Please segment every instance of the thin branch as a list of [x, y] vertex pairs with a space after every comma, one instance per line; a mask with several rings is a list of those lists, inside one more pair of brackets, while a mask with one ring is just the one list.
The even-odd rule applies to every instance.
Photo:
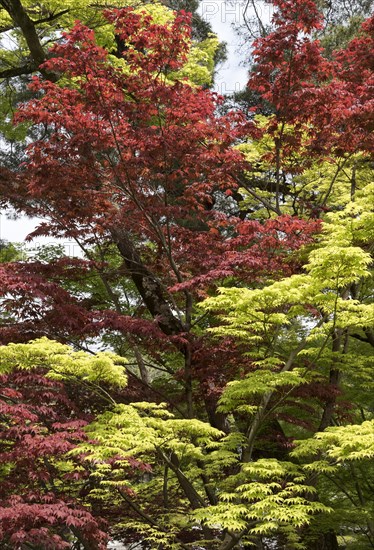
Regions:
[[[145, 512], [130, 498], [122, 491], [120, 487], [117, 487], [117, 490], [122, 499], [147, 523], [152, 526], [156, 528], [161, 532], [168, 533], [165, 529], [160, 526], [156, 521]], [[190, 550], [190, 547], [179, 541], [179, 543], [184, 550]], [[178, 535], [174, 535], [177, 539], [178, 539]]]
[[57, 13], [53, 13], [43, 18], [33, 21], [34, 25], [36, 25], [41, 24], [46, 22], [50, 22], [67, 13], [69, 13], [70, 9], [68, 8], [66, 9], [61, 11]]

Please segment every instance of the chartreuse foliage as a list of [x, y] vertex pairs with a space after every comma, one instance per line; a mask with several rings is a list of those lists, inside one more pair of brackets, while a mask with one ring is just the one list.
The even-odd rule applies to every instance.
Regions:
[[[341, 466], [345, 463], [370, 460], [374, 457], [374, 420], [365, 421], [361, 424], [333, 427], [328, 428], [325, 432], [320, 432], [316, 434], [312, 440], [300, 441], [296, 441], [296, 448], [291, 454], [298, 458], [323, 457], [327, 464], [332, 465], [337, 468]], [[305, 467], [307, 470], [318, 470], [321, 464], [312, 462]]]
[[[313, 492], [301, 468], [290, 462], [266, 459], [240, 466], [241, 449], [245, 443], [243, 435], [235, 431], [228, 435], [197, 419], [180, 419], [171, 414], [163, 404], [141, 402], [128, 405], [122, 404], [114, 405], [85, 428], [89, 440], [68, 451], [66, 456], [56, 455], [52, 462], [56, 472], [56, 490], [61, 490], [59, 476], [72, 475], [81, 456], [84, 461], [75, 472], [78, 477], [84, 472], [82, 464], [89, 473], [91, 490], [89, 496], [91, 502], [104, 505], [109, 502], [114, 507], [125, 501], [129, 509], [127, 514], [122, 513], [112, 528], [134, 531], [151, 545], [162, 543], [165, 548], [184, 548], [183, 533], [193, 530], [201, 531], [207, 548], [215, 548], [220, 541], [216, 533], [226, 532], [228, 537], [234, 539], [237, 533], [250, 545], [256, 536], [280, 534], [298, 549], [298, 528], [309, 523], [313, 514], [328, 511], [328, 507], [318, 502], [312, 502], [310, 496]], [[43, 369], [47, 378], [71, 383], [71, 379], [96, 386], [100, 385], [122, 387], [126, 382], [123, 367], [124, 360], [108, 353], [93, 355], [74, 351], [68, 346], [43, 338], [26, 344], [11, 344], [0, 348], [1, 373], [7, 375], [14, 371], [31, 373]]]
[[[269, 215], [275, 216], [265, 206], [260, 206], [259, 199], [275, 205], [275, 191], [282, 196], [281, 212], [301, 216], [311, 213], [314, 217], [329, 209], [340, 209], [350, 203], [355, 190], [364, 188], [372, 182], [372, 168], [370, 162], [370, 157], [367, 153], [357, 152], [340, 156], [332, 154], [328, 156], [309, 153], [308, 148], [309, 139], [306, 132], [302, 132], [292, 124], [278, 123], [275, 116], [255, 115], [256, 128], [260, 135], [256, 138], [241, 144], [237, 147], [251, 164], [251, 170], [247, 173], [249, 189], [241, 188], [242, 199], [241, 204], [242, 209], [256, 209], [256, 217], [267, 219]], [[275, 158], [276, 144], [278, 139], [278, 159]], [[250, 192], [254, 185], [256, 189], [256, 197]], [[274, 167], [276, 162], [278, 166], [278, 172]], [[277, 177], [283, 182], [277, 184]]]
[[374, 452], [374, 420], [368, 420], [358, 424], [326, 428], [326, 432], [319, 432], [311, 439], [296, 441], [296, 448], [290, 453], [293, 457], [304, 463], [304, 470], [309, 476], [323, 475], [320, 484], [321, 498], [326, 502], [333, 503], [334, 513], [331, 518], [332, 522], [329, 526], [341, 533], [340, 540], [342, 544], [355, 550], [363, 550], [370, 547], [374, 532], [372, 521], [374, 510], [374, 497], [372, 487], [374, 476], [373, 462]]
[[[269, 459], [264, 459], [238, 467], [240, 462], [239, 445], [243, 445], [243, 437], [236, 432], [226, 436], [208, 424], [195, 419], [182, 420], [174, 417], [161, 405], [146, 403], [136, 403], [129, 405], [120, 405], [102, 415], [86, 429], [94, 443], [84, 443], [69, 454], [83, 453], [93, 469], [92, 477], [99, 481], [99, 487], [94, 494], [96, 500], [116, 499], [116, 493], [131, 506], [140, 508], [147, 525], [123, 517], [117, 528], [136, 529], [151, 545], [160, 540], [167, 548], [179, 548], [181, 530], [202, 530], [208, 539], [205, 543], [209, 549], [214, 547], [218, 540], [214, 540], [213, 533], [217, 529], [234, 535], [239, 533], [250, 546], [255, 536], [281, 534], [298, 549], [298, 528], [309, 523], [313, 514], [330, 510], [320, 502], [312, 502], [310, 497], [314, 490], [306, 481], [306, 476], [299, 467], [292, 463]], [[133, 469], [135, 463], [140, 471], [147, 471], [148, 475], [134, 476]], [[238, 472], [227, 477], [225, 473], [231, 466]], [[149, 502], [154, 503], [150, 514]]]
[[[111, 7], [111, 3], [105, 0], [96, 7], [90, 2], [86, 0], [69, 0], [65, 1], [59, 0], [46, 0], [36, 5], [32, 0], [23, 0], [22, 4], [26, 11], [32, 14], [33, 21], [38, 21], [42, 19], [48, 19], [48, 14], [55, 14], [54, 18], [38, 24], [38, 28], [43, 29], [43, 35], [50, 38], [56, 38], [61, 29], [69, 29], [74, 25], [75, 21], [79, 20], [95, 29], [105, 45], [114, 44], [114, 36], [111, 28], [102, 16], [103, 9]], [[0, 23], [2, 27], [13, 26], [13, 22], [6, 9], [0, 10]], [[19, 31], [13, 30], [14, 36], [19, 39], [21, 45], [25, 46], [24, 39]], [[128, 6], [132, 4], [126, 0], [120, 0], [115, 4], [119, 8]]]
[[[303, 438], [289, 457], [302, 463], [301, 467], [294, 467], [316, 485], [320, 502], [333, 507], [333, 513], [321, 520], [315, 532], [332, 529], [342, 533], [342, 541], [348, 540], [351, 548], [366, 548], [365, 541], [373, 535], [372, 517], [374, 503], [372, 492], [373, 420], [331, 428], [323, 432], [326, 413], [325, 408], [320, 422], [316, 409], [310, 417], [312, 395], [306, 400], [300, 397], [307, 387], [328, 386], [332, 379], [328, 401], [333, 403], [337, 422], [344, 421], [347, 411], [337, 397], [337, 387], [351, 403], [350, 421], [360, 422], [360, 415], [372, 419], [372, 378], [373, 358], [359, 342], [364, 341], [368, 328], [374, 326], [374, 306], [370, 289], [372, 282], [370, 244], [373, 238], [374, 216], [369, 197], [373, 197], [373, 183], [366, 183], [351, 201], [342, 193], [342, 208], [326, 215], [321, 232], [302, 272], [258, 288], [221, 288], [218, 296], [207, 299], [201, 307], [218, 314], [223, 324], [210, 329], [214, 334], [234, 337], [246, 345], [253, 369], [240, 379], [229, 383], [220, 400], [220, 410], [246, 419], [247, 456], [253, 456], [267, 421], [275, 417], [281, 421], [285, 434]], [[243, 466], [243, 473], [261, 466], [262, 459]], [[295, 410], [304, 429], [293, 427]], [[282, 518], [273, 508], [268, 517]], [[300, 495], [292, 494], [292, 502], [299, 503]], [[237, 508], [238, 518], [249, 512]], [[350, 525], [355, 525], [357, 536], [351, 533]], [[275, 467], [281, 468], [281, 463], [273, 459]], [[266, 488], [270, 495], [273, 485], [269, 484]], [[318, 431], [314, 437], [308, 437], [312, 431]], [[267, 464], [265, 471], [271, 472], [271, 466]], [[234, 492], [242, 490], [239, 484]], [[356, 509], [350, 517], [352, 506]]]
[[[222, 433], [208, 424], [195, 419], [176, 419], [162, 404], [158, 405], [150, 403], [134, 403], [130, 405], [118, 405], [111, 411], [106, 412], [87, 428], [87, 432], [94, 443], [81, 444], [73, 453], [84, 453], [92, 471], [92, 476], [99, 484], [92, 496], [98, 501], [117, 500], [125, 500], [130, 508], [130, 513], [122, 516], [116, 528], [123, 528], [141, 533], [142, 538], [150, 544], [162, 543], [167, 548], [181, 548], [180, 534], [184, 529], [199, 528], [199, 523], [191, 514], [194, 507], [207, 506], [202, 473], [222, 476], [222, 468], [236, 460], [236, 453], [225, 439]], [[214, 451], [214, 462], [208, 461], [207, 452], [211, 445], [218, 450]], [[205, 461], [210, 464], [212, 471], [204, 470]], [[132, 509], [141, 511], [134, 518], [131, 513]], [[219, 450], [222, 446], [223, 451], [221, 457]]]
[[46, 376], [55, 380], [65, 380], [74, 379], [100, 386], [100, 384], [122, 387], [126, 385], [127, 378], [124, 372], [124, 366], [126, 360], [109, 352], [101, 352], [94, 355], [81, 351], [74, 351], [68, 346], [48, 339], [44, 337], [25, 344], [16, 344], [12, 343], [7, 346], [0, 346], [0, 374], [6, 374], [16, 369], [29, 371], [42, 368], [47, 370]]
[[255, 462], [244, 464], [239, 474], [231, 478], [223, 488], [218, 504], [207, 509], [195, 511], [195, 516], [212, 526], [219, 524], [230, 530], [248, 533], [244, 538], [249, 543], [252, 539], [251, 535], [264, 535], [270, 536], [276, 533], [284, 535], [294, 548], [302, 548], [297, 535], [298, 528], [310, 523], [312, 514], [320, 512], [329, 513], [329, 508], [318, 502], [311, 502], [311, 495], [316, 491], [306, 481], [306, 476], [299, 467], [292, 463], [273, 459], [260, 459]]
[[[309, 255], [309, 262], [304, 266], [305, 272], [275, 282], [260, 289], [234, 288], [221, 288], [218, 296], [207, 299], [202, 306], [206, 310], [226, 312], [219, 315], [226, 325], [211, 329], [215, 334], [228, 334], [259, 345], [259, 358], [274, 363], [278, 362], [276, 357], [269, 357], [268, 349], [275, 335], [280, 333], [291, 343], [295, 342], [296, 333], [290, 329], [288, 335], [282, 332], [283, 327], [288, 330], [303, 318], [311, 323], [315, 320], [314, 325], [300, 325], [299, 332], [306, 335], [306, 342], [312, 342], [316, 335], [330, 334], [332, 327], [346, 328], [350, 326], [357, 328], [371, 326], [373, 321], [373, 305], [345, 299], [344, 290], [351, 285], [369, 277], [370, 273], [371, 256], [362, 246], [371, 241], [374, 216], [368, 207], [366, 197], [373, 192], [373, 184], [368, 184], [357, 197], [354, 202], [349, 202], [341, 212], [328, 214], [317, 246]], [[316, 311], [323, 312], [323, 324]]]
[[[221, 408], [226, 411], [245, 408], [249, 412], [256, 411], [256, 396], [268, 394], [279, 387], [300, 385], [319, 375], [314, 368], [314, 361], [322, 368], [331, 361], [333, 353], [327, 343], [332, 339], [334, 330], [358, 331], [374, 325], [374, 305], [370, 302], [347, 298], [347, 289], [359, 283], [364, 289], [371, 279], [370, 269], [371, 258], [365, 247], [372, 240], [373, 216], [366, 198], [374, 190], [370, 183], [341, 211], [327, 215], [318, 244], [310, 254], [304, 273], [291, 276], [259, 289], [235, 288], [221, 288], [219, 296], [205, 300], [203, 307], [208, 310], [225, 312], [219, 315], [225, 324], [211, 329], [215, 334], [235, 336], [254, 348], [251, 352], [256, 370], [248, 374], [244, 379], [230, 382], [221, 399]], [[361, 374], [364, 380], [369, 378], [370, 357], [351, 354], [346, 350], [340, 359], [342, 370], [351, 371], [351, 376], [356, 377]], [[313, 369], [295, 368], [297, 355], [303, 361], [307, 359]], [[348, 365], [354, 357], [355, 369]]]
[[[135, 532], [151, 545], [162, 543], [165, 548], [184, 548], [184, 533], [195, 530], [205, 540], [206, 548], [215, 548], [220, 542], [221, 532], [233, 540], [238, 533], [250, 545], [256, 536], [281, 534], [298, 549], [298, 528], [309, 523], [313, 513], [329, 511], [327, 507], [308, 498], [313, 491], [299, 467], [289, 462], [266, 459], [240, 466], [241, 449], [245, 443], [243, 435], [235, 431], [227, 435], [201, 420], [176, 418], [163, 404], [140, 402], [129, 404], [113, 404], [84, 429], [89, 439], [75, 446], [65, 441], [64, 445], [43, 447], [43, 442], [49, 438], [57, 445], [57, 435], [61, 436], [62, 424], [56, 424], [57, 434], [50, 435], [45, 428], [36, 428], [38, 435], [33, 444], [36, 452], [44, 452], [44, 460], [48, 460], [54, 473], [53, 491], [58, 493], [65, 488], [61, 481], [66, 476], [75, 476], [75, 480], [89, 476], [89, 501], [95, 506], [111, 506], [116, 510], [124, 500], [128, 508], [111, 527], [115, 531], [124, 529], [128, 532]], [[68, 346], [44, 338], [25, 344], [10, 344], [0, 348], [1, 375], [7, 376], [13, 373], [44, 373], [46, 377], [59, 382], [88, 384], [88, 387], [112, 386], [120, 388], [127, 384], [123, 369], [124, 360], [108, 353], [93, 355], [74, 351]], [[40, 522], [45, 521], [46, 508], [40, 505]], [[2, 475], [5, 481], [12, 471], [10, 464], [8, 470], [3, 468]], [[64, 424], [71, 438], [75, 437], [71, 424]]]

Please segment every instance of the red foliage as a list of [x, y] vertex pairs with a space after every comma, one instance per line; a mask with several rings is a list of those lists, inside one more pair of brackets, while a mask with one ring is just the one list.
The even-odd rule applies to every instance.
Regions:
[[299, 266], [296, 259], [291, 253], [312, 240], [313, 236], [320, 228], [320, 222], [297, 219], [290, 216], [280, 216], [262, 223], [253, 220], [243, 221], [234, 218], [230, 218], [231, 229], [235, 228], [235, 233], [228, 238], [222, 238], [222, 234], [209, 231], [208, 234], [199, 234], [195, 236], [185, 231], [180, 236], [183, 247], [176, 251], [176, 258], [184, 259], [183, 267], [188, 278], [185, 282], [174, 285], [171, 290], [175, 292], [187, 289], [197, 288], [200, 295], [204, 296], [206, 287], [227, 277], [233, 277], [242, 282], [262, 282], [270, 273], [273, 278], [294, 272]]
[[[184, 62], [188, 38], [183, 34], [187, 23], [183, 14], [169, 27], [154, 25], [145, 28], [142, 16], [127, 9], [114, 14], [118, 25], [126, 21], [119, 35], [130, 36], [134, 46], [125, 50], [124, 56], [131, 70], [129, 74], [113, 67], [108, 61], [106, 52], [95, 44], [92, 31], [78, 24], [65, 38], [64, 44], [53, 49], [55, 56], [45, 64], [47, 70], [66, 72], [79, 80], [80, 90], [72, 89], [34, 78], [33, 89], [44, 94], [41, 98], [30, 102], [19, 112], [17, 119], [47, 125], [53, 132], [48, 140], [37, 141], [30, 146], [27, 167], [28, 196], [48, 199], [49, 216], [53, 208], [54, 220], [43, 230], [52, 230], [69, 237], [91, 234], [107, 235], [118, 225], [132, 231], [138, 226], [143, 238], [160, 240], [159, 230], [165, 234], [167, 222], [202, 215], [213, 190], [236, 185], [233, 176], [243, 164], [240, 154], [229, 147], [245, 130], [244, 118], [238, 113], [219, 118], [214, 115], [217, 99], [214, 94], [178, 81], [170, 86], [158, 74], [178, 67]], [[174, 49], [167, 57], [168, 64], [165, 69], [165, 49], [172, 43]], [[39, 203], [35, 210], [46, 216], [44, 204]], [[143, 43], [150, 44], [142, 54]], [[22, 184], [26, 181], [23, 173]]]
[[87, 439], [83, 430], [88, 418], [69, 397], [63, 384], [45, 377], [42, 369], [27, 372], [18, 370], [0, 377], [0, 463], [2, 482], [0, 488], [0, 540], [13, 548], [26, 548], [26, 544], [37, 544], [52, 550], [69, 548], [72, 536], [98, 550], [106, 548], [107, 537], [104, 532], [102, 520], [96, 518], [77, 501], [78, 494], [87, 477], [87, 472], [81, 469], [66, 473], [58, 468], [58, 461], [79, 443]]
[[17, 317], [8, 317], [2, 328], [2, 341], [46, 335], [63, 340], [71, 336], [82, 338], [114, 331], [137, 335], [151, 347], [171, 335], [178, 349], [186, 345], [183, 335], [190, 329], [176, 318], [175, 308], [185, 308], [186, 292], [193, 292], [198, 297], [204, 296], [208, 287], [228, 276], [234, 276], [241, 282], [261, 282], [268, 273], [275, 277], [298, 268], [292, 252], [310, 240], [318, 224], [285, 216], [263, 223], [241, 220], [215, 208], [216, 199], [228, 201], [242, 171], [250, 168], [234, 146], [251, 128], [241, 113], [235, 112], [219, 117], [215, 110], [221, 99], [211, 92], [178, 80], [172, 84], [166, 79], [185, 62], [189, 44], [189, 16], [181, 12], [169, 25], [152, 24], [149, 16], [126, 9], [107, 13], [108, 20], [115, 22], [119, 38], [129, 44], [122, 53], [131, 71], [123, 71], [113, 66], [105, 50], [95, 44], [94, 32], [78, 23], [52, 51], [53, 57], [44, 64], [48, 71], [66, 73], [75, 79], [74, 85], [61, 85], [34, 77], [32, 87], [39, 97], [22, 106], [17, 116], [18, 121], [29, 120], [46, 128], [51, 133], [28, 146], [28, 161], [17, 178], [17, 193], [7, 191], [9, 200], [28, 213], [46, 219], [33, 234], [75, 238], [85, 247], [116, 243], [125, 263], [116, 278], [131, 278], [146, 307], [139, 309], [141, 320], [128, 315], [109, 299], [111, 310], [68, 292], [69, 285], [60, 286], [59, 281], [88, 280], [92, 272], [111, 278], [103, 262], [55, 262], [49, 266], [31, 262], [3, 267], [0, 273], [5, 307], [9, 313], [17, 311]]
[[346, 48], [336, 53], [332, 61], [326, 59], [319, 41], [311, 38], [312, 31], [322, 28], [321, 16], [312, 0], [273, 0], [278, 9], [274, 17], [275, 30], [264, 38], [258, 39], [255, 44], [255, 70], [249, 82], [249, 87], [257, 92], [275, 107], [276, 117], [269, 127], [269, 131], [276, 135], [279, 130], [278, 125], [284, 123], [295, 125], [296, 133], [292, 136], [283, 136], [284, 147], [289, 146], [291, 152], [299, 147], [302, 139], [305, 147], [305, 134], [309, 136], [309, 153], [328, 154], [332, 152], [338, 155], [358, 151], [372, 151], [374, 146], [373, 137], [374, 122], [373, 109], [373, 59], [372, 52], [374, 47], [373, 30], [374, 21], [372, 17], [363, 23], [360, 34], [351, 41]]
[[58, 499], [53, 495], [34, 495], [26, 497], [14, 496], [5, 501], [0, 509], [0, 540], [14, 548], [26, 548], [30, 545], [36, 545], [44, 550], [61, 550], [71, 548], [71, 532], [92, 549], [103, 550], [107, 548], [107, 538], [104, 532], [100, 530], [99, 524], [89, 512], [77, 504], [70, 504]]

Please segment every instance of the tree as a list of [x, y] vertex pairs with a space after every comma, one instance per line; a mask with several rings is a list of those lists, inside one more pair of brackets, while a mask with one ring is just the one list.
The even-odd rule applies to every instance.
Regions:
[[[327, 233], [305, 267], [309, 274], [295, 275], [260, 289], [221, 288], [221, 295], [208, 301], [208, 307], [224, 312], [222, 318], [228, 326], [215, 329], [218, 334], [231, 335], [252, 344], [251, 355], [261, 370], [250, 374], [245, 381], [236, 381], [227, 387], [221, 400], [224, 412], [248, 410], [252, 417], [247, 428], [247, 454], [253, 456], [266, 424], [282, 420], [282, 432], [298, 437], [292, 429], [283, 427], [287, 422], [301, 426], [308, 432], [323, 431], [333, 423], [348, 422], [338, 409], [350, 403], [352, 419], [359, 421], [371, 412], [356, 407], [363, 397], [351, 398], [352, 371], [344, 369], [347, 354], [349, 364], [365, 373], [370, 364], [372, 310], [370, 272], [366, 269], [372, 262], [369, 243], [372, 237], [367, 222], [373, 215], [365, 197], [373, 195], [370, 176], [372, 121], [372, 94], [364, 87], [361, 75], [371, 83], [372, 71], [366, 64], [368, 48], [372, 48], [371, 18], [363, 24], [361, 34], [336, 55], [334, 64], [324, 58], [319, 44], [304, 34], [319, 27], [319, 15], [312, 4], [280, 3], [281, 9], [275, 18], [276, 30], [258, 41], [255, 51], [256, 71], [249, 85], [273, 107], [273, 116], [256, 120], [264, 131], [254, 150], [251, 144], [242, 147], [252, 162], [257, 161], [257, 174], [249, 173], [245, 203], [246, 208], [258, 205], [253, 199], [253, 183], [259, 187], [264, 208], [257, 212], [262, 216], [286, 208], [299, 215], [312, 205], [311, 215], [320, 217], [326, 211], [324, 228]], [[323, 543], [327, 548], [336, 548], [338, 543], [330, 528], [347, 534], [351, 528], [338, 521], [340, 510], [332, 523], [322, 522], [326, 531]], [[368, 523], [363, 499], [358, 506], [364, 508], [355, 517], [356, 525], [366, 544], [372, 544], [372, 527]], [[348, 487], [347, 478], [343, 483], [351, 503], [360, 502], [361, 481], [357, 478], [356, 488]], [[313, 484], [320, 484], [322, 495], [327, 485], [318, 479], [318, 473], [330, 473], [318, 462], [313, 465]], [[318, 367], [317, 383], [312, 385], [303, 376]], [[322, 408], [312, 406], [313, 397], [307, 390], [308, 385], [322, 404]], [[359, 536], [350, 538], [351, 547], [361, 547], [362, 541]], [[302, 394], [306, 402], [292, 388], [293, 384], [303, 386]], [[303, 444], [304, 449], [314, 449], [314, 443], [308, 439]], [[342, 488], [342, 484], [332, 475], [329, 481]], [[347, 428], [345, 445], [349, 448], [350, 442]], [[284, 395], [278, 389], [284, 385], [288, 388]], [[291, 394], [291, 409], [287, 408], [287, 399]], [[314, 424], [309, 415], [318, 413]], [[349, 351], [350, 345], [354, 350], [355, 362]], [[356, 339], [366, 344], [357, 347]], [[353, 312], [356, 307], [360, 322]], [[318, 397], [319, 389], [326, 393]], [[302, 364], [305, 370], [296, 369]], [[351, 232], [357, 226], [357, 234]]]
[[[0, 33], [12, 38], [13, 43], [12, 47], [3, 47], [1, 61], [0, 78], [9, 78], [31, 74], [37, 72], [41, 64], [47, 59], [51, 41], [57, 41], [62, 31], [71, 28], [76, 20], [80, 20], [96, 31], [99, 42], [118, 56], [121, 54], [121, 43], [115, 40], [113, 29], [103, 15], [106, 4], [93, 4], [83, 0], [67, 4], [58, 0], [36, 4], [27, 0], [2, 0], [0, 11], [1, 22]], [[211, 29], [208, 23], [202, 21], [197, 12], [197, 6], [191, 1], [188, 7], [193, 14], [194, 35], [202, 42], [211, 36]], [[132, 4], [119, 0], [115, 5], [118, 9]], [[144, 4], [142, 9], [154, 11], [154, 7]], [[182, 1], [177, 9], [186, 9]], [[52, 74], [48, 77], [54, 78]], [[175, 5], [170, 7], [175, 9]]]
[[[119, 61], [97, 42], [93, 31], [79, 22], [54, 48], [41, 69], [60, 78], [56, 81], [35, 77], [31, 88], [36, 97], [21, 107], [16, 119], [46, 132], [30, 144], [22, 171], [2, 171], [3, 199], [19, 210], [44, 219], [34, 234], [61, 236], [76, 240], [86, 257], [72, 260], [58, 254], [42, 255], [36, 260], [1, 265], [2, 303], [9, 313], [0, 326], [3, 344], [47, 335], [81, 349], [108, 344], [129, 361], [123, 365], [130, 379], [127, 388], [100, 386], [96, 401], [90, 385], [73, 414], [78, 419], [89, 413], [88, 424], [62, 452], [79, 464], [89, 481], [80, 493], [79, 481], [65, 484], [93, 516], [106, 518], [113, 538], [167, 548], [201, 548], [227, 550], [237, 547], [277, 548], [338, 548], [339, 538], [351, 532], [346, 513], [330, 497], [333, 485], [341, 488], [341, 474], [346, 497], [357, 505], [351, 544], [360, 547], [362, 536], [371, 541], [369, 484], [353, 464], [356, 482], [347, 480], [343, 451], [337, 452], [342, 468], [328, 460], [336, 437], [341, 449], [350, 444], [353, 423], [364, 421], [363, 434], [371, 431], [371, 406], [359, 387], [368, 376], [372, 318], [370, 262], [372, 216], [365, 197], [370, 191], [371, 114], [370, 20], [364, 23], [361, 33], [332, 60], [327, 60], [312, 35], [321, 22], [313, 2], [279, 2], [274, 31], [256, 43], [257, 69], [249, 84], [272, 108], [272, 115], [248, 122], [242, 113], [217, 114], [218, 97], [189, 81], [189, 17], [183, 12], [161, 21], [148, 13], [128, 8], [105, 13], [124, 48]], [[360, 461], [372, 455], [361, 439], [355, 443]], [[66, 372], [61, 379], [69, 396], [79, 384], [69, 384]], [[64, 543], [65, 524], [53, 528]], [[23, 487], [15, 480], [11, 490], [18, 494]], [[84, 370], [84, 381], [97, 371]], [[56, 377], [49, 362], [44, 367]]]
[[[28, 124], [20, 125], [16, 129], [12, 122], [14, 113], [20, 103], [29, 99], [34, 95], [28, 88], [32, 75], [37, 74], [48, 80], [56, 80], [57, 75], [39, 68], [47, 60], [51, 44], [59, 42], [64, 31], [70, 29], [77, 19], [95, 30], [97, 42], [107, 48], [113, 60], [120, 57], [124, 46], [120, 39], [116, 38], [113, 25], [103, 16], [107, 3], [93, 3], [86, 0], [68, 3], [57, 0], [36, 3], [28, 1], [6, 0], [0, 3], [0, 35], [1, 39], [0, 60], [0, 88], [3, 96], [0, 105], [0, 130], [5, 141], [0, 152], [2, 164], [16, 170], [25, 158], [25, 141], [37, 140], [40, 136], [39, 129], [34, 126], [31, 130]], [[215, 65], [225, 57], [225, 45], [219, 43], [217, 38], [212, 32], [209, 24], [203, 21], [197, 12], [197, 5], [192, 1], [185, 6], [192, 12], [192, 27], [193, 43], [190, 50], [190, 58], [185, 68], [186, 72], [191, 80], [198, 84], [206, 86], [211, 86]], [[146, 11], [160, 21], [167, 21], [172, 15], [171, 9], [177, 6], [150, 3], [144, 3], [137, 8]], [[130, 4], [121, 0], [115, 5], [120, 8]], [[183, 1], [177, 8], [183, 9]]]
[[[360, 28], [365, 19], [370, 18], [373, 11], [373, 0], [354, 0], [347, 2], [338, 0], [320, 1], [314, 2], [322, 15], [323, 25], [313, 30], [313, 38], [320, 40], [323, 47], [323, 56], [328, 59], [332, 58], [337, 51], [344, 49], [351, 40], [360, 33]], [[262, 1], [246, 0], [243, 4], [242, 16], [235, 26], [244, 48], [247, 44], [248, 56], [248, 68], [249, 74], [256, 70], [256, 61], [253, 55], [252, 43], [254, 39], [263, 38], [274, 31], [274, 21], [271, 16], [276, 8], [273, 3], [266, 0]], [[247, 87], [235, 93], [227, 102], [238, 106], [250, 116], [253, 112], [251, 108], [257, 106], [261, 98], [254, 90]], [[262, 105], [262, 113], [267, 115], [272, 113], [271, 105], [263, 100]]]
[[[87, 437], [83, 430], [96, 408], [100, 410], [107, 399], [105, 386], [124, 385], [127, 379], [122, 372], [120, 359], [108, 354], [90, 355], [83, 352], [74, 352], [67, 346], [49, 341], [45, 338], [25, 345], [11, 345], [0, 348], [0, 381], [1, 385], [0, 406], [1, 419], [0, 436], [1, 522], [0, 535], [3, 548], [61, 548], [81, 547], [88, 550], [106, 548], [105, 522], [93, 514], [91, 510], [82, 506], [81, 497], [85, 490], [89, 475], [80, 464], [80, 458], [67, 458], [67, 453]], [[83, 393], [86, 399], [84, 407], [79, 405], [79, 400]]]
[[[372, 274], [368, 269], [372, 262], [371, 256], [365, 249], [371, 237], [369, 227], [374, 219], [366, 204], [367, 193], [373, 192], [371, 183], [355, 195], [355, 201], [349, 203], [343, 211], [328, 215], [319, 247], [311, 253], [304, 273], [292, 276], [259, 289], [221, 288], [220, 295], [205, 301], [205, 307], [224, 312], [225, 326], [214, 329], [218, 334], [231, 335], [247, 342], [256, 368], [243, 379], [231, 382], [221, 396], [221, 411], [234, 414], [247, 413], [250, 419], [247, 426], [244, 454], [251, 460], [256, 451], [256, 445], [263, 445], [261, 436], [275, 421], [280, 423], [285, 436], [306, 438], [299, 442], [300, 451], [291, 452], [291, 456], [316, 455], [315, 463], [305, 465], [305, 472], [314, 472], [308, 481], [315, 486], [321, 486], [322, 499], [327, 504], [325, 481], [319, 478], [324, 475], [342, 491], [340, 476], [334, 465], [329, 466], [329, 460], [320, 460], [319, 445], [315, 440], [333, 441], [335, 429], [325, 434], [317, 433], [313, 441], [306, 437], [308, 433], [321, 432], [333, 423], [360, 422], [371, 416], [369, 409], [362, 409], [365, 398], [358, 390], [371, 367], [370, 340], [365, 334], [370, 332], [374, 310], [368, 293], [371, 283]], [[372, 527], [366, 518], [366, 503], [359, 486], [366, 482], [355, 477], [357, 483], [353, 488], [346, 478], [344, 488], [353, 503], [361, 501], [357, 506], [355, 519], [358, 535], [350, 539], [353, 548], [361, 548], [361, 536], [372, 545]], [[362, 454], [353, 452], [356, 444], [351, 434], [361, 426], [345, 426], [335, 432], [341, 434], [340, 445], [348, 451], [347, 460], [370, 458], [371, 443], [360, 438]], [[341, 517], [341, 509], [338, 505], [331, 523], [336, 527], [340, 519], [339, 529], [341, 533], [349, 534], [350, 526], [345, 524], [347, 516]], [[345, 461], [344, 452], [327, 445], [327, 456], [338, 457], [337, 463]], [[364, 423], [362, 429], [371, 429], [371, 422]], [[351, 471], [355, 473], [356, 465], [350, 463]], [[366, 344], [357, 346], [355, 339]]]

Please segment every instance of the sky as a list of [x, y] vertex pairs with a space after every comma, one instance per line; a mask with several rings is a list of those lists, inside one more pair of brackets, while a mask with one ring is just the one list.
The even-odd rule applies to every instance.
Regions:
[[218, 35], [219, 39], [227, 43], [227, 50], [228, 56], [227, 61], [220, 66], [216, 76], [214, 90], [223, 95], [239, 91], [245, 87], [248, 79], [248, 69], [242, 64], [245, 60], [246, 50], [234, 29], [234, 25], [242, 24], [243, 20], [243, 2], [239, 2], [235, 0], [228, 2], [224, 0], [204, 0], [200, 3], [199, 12], [203, 19], [211, 24], [214, 32]]
[[[234, 25], [243, 23], [243, 2], [232, 0], [228, 2], [224, 0], [202, 0], [199, 7], [200, 15], [207, 21], [211, 23], [214, 32], [218, 35], [219, 39], [227, 43], [228, 57], [227, 61], [220, 66], [215, 82], [214, 90], [222, 95], [231, 94], [244, 88], [248, 79], [247, 68], [242, 64], [249, 49], [243, 45], [234, 29]], [[4, 213], [0, 211], [0, 239], [12, 242], [23, 242], [26, 236], [36, 227], [38, 220], [23, 217], [15, 220], [9, 219]], [[38, 238], [25, 245], [31, 254], [35, 247], [42, 244], [56, 243], [56, 239], [46, 238]], [[65, 246], [67, 253], [75, 255], [77, 251], [75, 243], [58, 241]], [[259, 1], [258, 10], [267, 5]]]

